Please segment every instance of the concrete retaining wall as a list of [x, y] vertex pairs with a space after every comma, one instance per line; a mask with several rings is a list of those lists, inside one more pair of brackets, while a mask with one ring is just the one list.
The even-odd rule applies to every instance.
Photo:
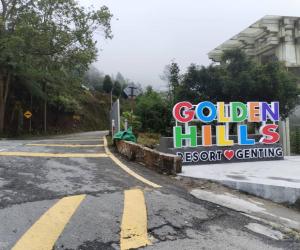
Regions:
[[283, 203], [292, 204], [299, 203], [300, 201], [300, 189], [295, 187], [279, 186], [269, 185], [257, 183], [251, 183], [235, 181], [230, 181], [226, 180], [228, 181], [217, 181], [224, 185], [234, 189], [248, 193], [262, 198], [271, 200], [278, 203]]
[[115, 144], [117, 148], [118, 152], [130, 160], [139, 162], [143, 163], [146, 167], [150, 168], [160, 173], [165, 173], [170, 175], [172, 174], [181, 173], [182, 169], [182, 162], [180, 157], [166, 153], [162, 153], [135, 143], [126, 141], [116, 141]]

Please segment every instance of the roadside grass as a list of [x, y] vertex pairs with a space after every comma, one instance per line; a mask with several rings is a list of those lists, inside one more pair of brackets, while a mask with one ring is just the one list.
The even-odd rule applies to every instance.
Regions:
[[[0, 138], [12, 138], [17, 139], [38, 138], [42, 138], [50, 136], [70, 134], [80, 132], [84, 132], [106, 130], [109, 128], [110, 95], [95, 91], [94, 92], [86, 91], [80, 91], [76, 97], [76, 103], [79, 105], [75, 105], [68, 109], [63, 106], [59, 108], [53, 104], [49, 104], [47, 108], [47, 132], [44, 132], [42, 127], [43, 121], [42, 117], [43, 111], [39, 109], [38, 105], [32, 111], [33, 115], [31, 119], [32, 125], [32, 129], [29, 133], [29, 120], [24, 119], [22, 122], [13, 120], [13, 114], [11, 119], [6, 119], [5, 130], [4, 132], [0, 134]], [[6, 116], [12, 112], [10, 109]]]
[[107, 135], [106, 137], [107, 141], [107, 146], [110, 146], [108, 147], [113, 146], [113, 140], [111, 135]]
[[[137, 139], [137, 143], [146, 147], [153, 149], [159, 144], [159, 139], [161, 135], [157, 133], [138, 133]], [[106, 136], [107, 140], [108, 146], [112, 146], [113, 144], [113, 140], [111, 136], [109, 135]]]
[[291, 134], [290, 138], [291, 142], [291, 151], [293, 155], [299, 155], [300, 153], [300, 126], [293, 126], [295, 127], [291, 127]]
[[159, 145], [159, 139], [161, 135], [157, 133], [140, 133], [138, 134], [137, 143], [150, 148], [155, 148], [158, 143]]

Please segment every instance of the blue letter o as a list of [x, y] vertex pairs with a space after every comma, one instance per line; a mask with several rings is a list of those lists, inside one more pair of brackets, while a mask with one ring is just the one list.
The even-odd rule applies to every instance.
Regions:
[[[196, 109], [196, 115], [199, 120], [203, 122], [208, 123], [212, 122], [216, 118], [217, 112], [216, 106], [212, 103], [208, 101], [203, 102], [199, 103]], [[205, 108], [209, 109], [209, 114], [208, 116], [204, 115], [203, 111]]]

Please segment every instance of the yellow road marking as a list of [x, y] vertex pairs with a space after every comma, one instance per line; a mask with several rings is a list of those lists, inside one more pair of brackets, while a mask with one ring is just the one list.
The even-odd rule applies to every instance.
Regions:
[[26, 146], [34, 146], [51, 147], [62, 147], [73, 148], [77, 148], [94, 147], [102, 147], [105, 145], [103, 144], [88, 145], [78, 144], [26, 144]]
[[35, 140], [33, 141], [40, 142], [52, 141], [55, 142], [80, 142], [95, 141], [100, 141], [103, 139], [46, 139], [42, 140]]
[[43, 157], [70, 158], [91, 158], [108, 157], [108, 155], [104, 153], [50, 153], [30, 152], [2, 152], [4, 151], [0, 152], [0, 156], [5, 156], [24, 157]]
[[104, 138], [104, 145], [106, 154], [121, 168], [130, 175], [134, 177], [144, 183], [152, 187], [157, 188], [161, 188], [161, 186], [148, 180], [141, 176], [136, 173], [129, 168], [113, 155], [110, 151], [107, 145], [107, 141], [105, 137]]
[[35, 222], [32, 226], [21, 238], [15, 245], [11, 250], [52, 250], [55, 243], [58, 238], [64, 229], [66, 225], [81, 203], [85, 197], [85, 195], [78, 195], [64, 198], [58, 201], [57, 203], [41, 216], [39, 220]]
[[129, 190], [125, 191], [124, 206], [121, 228], [121, 233], [120, 246], [121, 250], [134, 249], [148, 245], [152, 245], [148, 238], [147, 231], [147, 213], [145, 201], [143, 192], [138, 189]]

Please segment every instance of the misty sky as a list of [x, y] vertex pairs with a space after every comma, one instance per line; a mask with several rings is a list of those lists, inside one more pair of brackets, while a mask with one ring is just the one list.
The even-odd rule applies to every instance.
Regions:
[[140, 83], [144, 86], [151, 85], [158, 89], [163, 88], [165, 84], [160, 78], [166, 65], [175, 59], [183, 72], [190, 63], [205, 65], [210, 63], [207, 53], [218, 45], [244, 29], [265, 15], [283, 15], [300, 16], [300, 0], [294, 0], [178, 0], [78, 0], [82, 5], [98, 7], [104, 5], [108, 6], [114, 15], [112, 27], [114, 39], [104, 41], [100, 34], [95, 36], [98, 41], [99, 55], [98, 60], [95, 66], [101, 71], [107, 74], [115, 74], [119, 71], [127, 78]]

